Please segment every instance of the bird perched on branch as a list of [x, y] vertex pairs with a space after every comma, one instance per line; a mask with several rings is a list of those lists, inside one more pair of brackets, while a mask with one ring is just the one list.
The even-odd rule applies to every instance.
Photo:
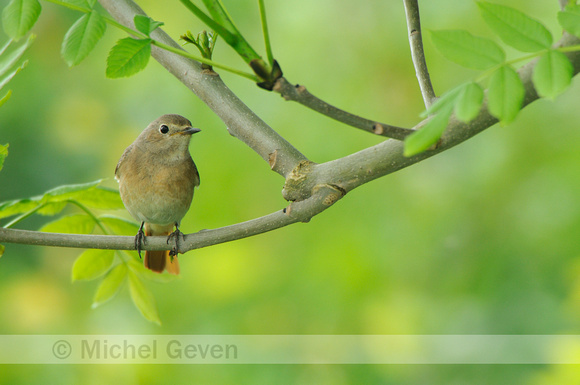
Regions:
[[[200, 179], [196, 166], [189, 153], [189, 146], [191, 135], [200, 131], [198, 128], [193, 128], [189, 120], [179, 115], [171, 114], [162, 116], [151, 123], [124, 152], [116, 166], [115, 177], [119, 183], [120, 196], [129, 213], [142, 224], [136, 237], [136, 247], [140, 255], [140, 248], [145, 236], [167, 235], [169, 240], [175, 236], [176, 245], [181, 235], [179, 228], [180, 222], [190, 207], [195, 187], [199, 186]], [[155, 251], [145, 251], [144, 264], [150, 270], [161, 273], [165, 270], [173, 274], [179, 274], [179, 265], [176, 256], [178, 250]]]

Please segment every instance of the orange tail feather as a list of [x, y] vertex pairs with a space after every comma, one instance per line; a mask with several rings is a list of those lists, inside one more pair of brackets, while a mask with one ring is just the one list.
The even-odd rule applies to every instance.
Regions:
[[[154, 272], [161, 273], [165, 270], [172, 274], [178, 275], [180, 271], [178, 260], [176, 256], [172, 257], [169, 254], [169, 250], [162, 250], [160, 251], [145, 251], [144, 260], [144, 266]], [[168, 236], [171, 232], [171, 230], [161, 233], [153, 232], [148, 223], [146, 223], [144, 228], [146, 236], [160, 235], [164, 235]]]

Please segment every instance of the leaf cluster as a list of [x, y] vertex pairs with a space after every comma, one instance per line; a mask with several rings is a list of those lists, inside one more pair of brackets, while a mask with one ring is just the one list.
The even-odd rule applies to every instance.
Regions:
[[[34, 214], [53, 216], [62, 213], [67, 205], [77, 207], [82, 212], [62, 216], [44, 225], [39, 231], [60, 233], [91, 234], [98, 231], [103, 234], [132, 235], [137, 234], [138, 224], [120, 217], [108, 214], [96, 215], [93, 210], [115, 210], [124, 208], [118, 191], [102, 187], [101, 180], [89, 183], [61, 186], [50, 190], [39, 196], [23, 199], [0, 202], [0, 218], [16, 217], [2, 227], [10, 227]], [[75, 261], [72, 268], [72, 281], [102, 279], [93, 298], [93, 307], [97, 307], [113, 298], [128, 280], [130, 294], [133, 302], [145, 318], [153, 322], [160, 323], [157, 307], [152, 293], [143, 282], [144, 279], [160, 282], [166, 282], [174, 279], [174, 276], [167, 274], [157, 274], [145, 269], [140, 261], [130, 253], [111, 250], [99, 250], [89, 249], [80, 254]], [[8, 148], [0, 145], [0, 159], [4, 159]], [[4, 250], [2, 246], [0, 253]]]
[[[508, 124], [514, 120], [523, 106], [525, 89], [513, 65], [520, 61], [537, 58], [532, 80], [538, 95], [551, 100], [561, 93], [570, 85], [573, 73], [572, 64], [561, 49], [552, 47], [553, 38], [550, 32], [542, 23], [511, 7], [481, 1], [477, 3], [481, 16], [494, 33], [506, 44], [518, 50], [529, 54], [514, 60], [506, 60], [506, 54], [503, 48], [491, 39], [475, 36], [465, 30], [449, 30], [431, 31], [431, 39], [438, 51], [447, 59], [467, 68], [485, 71], [476, 80], [467, 82], [446, 93], [423, 113], [424, 117], [434, 115], [422, 129], [407, 138], [405, 145], [405, 155], [411, 156], [427, 150], [440, 139], [453, 113], [460, 121], [469, 122], [477, 117], [484, 103], [485, 89], [487, 93], [487, 105], [489, 112], [503, 124]], [[580, 5], [568, 5], [565, 10], [558, 14], [558, 20], [565, 30], [580, 37]]]

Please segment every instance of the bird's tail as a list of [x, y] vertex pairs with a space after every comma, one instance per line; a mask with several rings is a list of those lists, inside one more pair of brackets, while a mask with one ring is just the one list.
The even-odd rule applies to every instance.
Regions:
[[[176, 256], [172, 257], [169, 253], [169, 250], [163, 250], [161, 251], [145, 251], [144, 260], [144, 266], [154, 272], [161, 273], [165, 270], [172, 274], [178, 275], [180, 271], [178, 260]], [[170, 236], [173, 226], [167, 230], [161, 231], [154, 231], [148, 223], [145, 223], [144, 230], [146, 236], [159, 236], [163, 235]]]

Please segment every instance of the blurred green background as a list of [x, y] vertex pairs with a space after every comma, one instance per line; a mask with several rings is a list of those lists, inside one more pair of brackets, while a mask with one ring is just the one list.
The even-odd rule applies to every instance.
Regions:
[[[126, 286], [113, 301], [92, 311], [90, 307], [97, 281], [70, 283], [71, 265], [80, 250], [9, 245], [0, 261], [0, 334], [580, 334], [580, 137], [578, 109], [580, 86], [576, 78], [572, 87], [554, 101], [540, 101], [525, 109], [511, 126], [492, 128], [454, 149], [359, 188], [312, 221], [251, 238], [190, 252], [180, 257], [182, 278], [169, 284], [151, 284], [164, 325], [158, 326], [144, 320], [131, 302]], [[9, 84], [15, 95], [0, 111], [0, 144], [10, 143], [10, 153], [0, 174], [0, 201], [38, 195], [53, 187], [108, 178], [104, 185], [117, 188], [112, 174], [122, 152], [150, 121], [165, 113], [181, 113], [204, 131], [194, 137], [190, 149], [201, 173], [201, 185], [181, 226], [184, 233], [219, 227], [270, 213], [286, 205], [280, 193], [284, 181], [256, 154], [228, 134], [222, 122], [153, 59], [145, 71], [125, 80], [105, 79], [105, 58], [110, 47], [125, 34], [110, 27], [97, 48], [80, 66], [69, 69], [59, 55], [63, 35], [80, 14], [42, 1], [43, 12], [33, 32], [39, 36], [27, 54], [30, 65]], [[347, 2], [294, 0], [266, 2], [274, 54], [290, 82], [305, 84], [313, 94], [358, 115], [402, 126], [414, 126], [423, 107], [409, 53], [403, 5], [398, 1]], [[580, 377], [576, 366], [478, 365], [402, 366], [390, 365], [254, 365], [54, 366], [5, 366], [0, 369], [0, 384], [33, 383], [134, 383], [347, 384], [356, 383], [407, 384], [564, 384]], [[315, 162], [325, 162], [380, 142], [379, 138], [335, 122], [263, 90], [244, 79], [223, 73], [224, 81], [271, 126]], [[491, 36], [472, 1], [421, 2], [423, 29], [465, 28], [477, 35]], [[147, 1], [137, 2], [175, 38], [187, 30], [198, 32], [205, 27], [176, 2]], [[426, 38], [426, 55], [437, 94], [476, 75], [441, 58]], [[256, 1], [223, 0], [238, 26], [256, 48], [263, 47]], [[543, 21], [558, 38], [562, 35], [556, 22], [557, 0], [503, 1]], [[213, 59], [245, 68], [243, 62], [220, 40]], [[51, 218], [31, 217], [20, 228], [37, 229]]]

